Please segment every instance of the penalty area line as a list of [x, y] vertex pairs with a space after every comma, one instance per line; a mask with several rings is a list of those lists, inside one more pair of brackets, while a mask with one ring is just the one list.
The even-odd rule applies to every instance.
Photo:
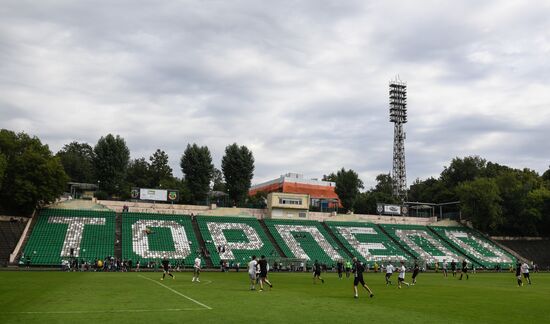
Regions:
[[168, 286], [165, 285], [150, 278], [140, 275], [138, 276], [142, 278], [148, 280], [165, 288], [176, 294], [189, 300], [205, 308], [205, 309], [212, 310], [212, 308], [211, 307], [200, 302], [177, 291]]

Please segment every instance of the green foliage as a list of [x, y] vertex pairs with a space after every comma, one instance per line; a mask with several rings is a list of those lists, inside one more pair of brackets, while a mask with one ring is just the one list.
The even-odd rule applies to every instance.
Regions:
[[127, 169], [126, 176], [126, 181], [130, 187], [147, 188], [153, 187], [150, 172], [150, 165], [145, 158], [139, 158], [130, 161]]
[[527, 197], [531, 191], [541, 186], [541, 181], [536, 173], [529, 170], [519, 170], [509, 169], [502, 172], [494, 178], [499, 188], [500, 196], [502, 200], [501, 206], [503, 210], [503, 214], [506, 220], [501, 231], [507, 233], [515, 233], [521, 235], [537, 235], [536, 224], [538, 221], [526, 212], [529, 207], [527, 203]]
[[415, 202], [430, 202], [439, 203], [448, 202], [457, 199], [453, 189], [447, 186], [440, 180], [431, 177], [423, 181], [417, 179], [410, 187], [408, 195], [408, 200]]
[[417, 180], [411, 185], [408, 196], [410, 201], [434, 202], [439, 203], [460, 200], [463, 218], [471, 220], [476, 227], [491, 234], [518, 235], [548, 235], [550, 231], [550, 211], [546, 208], [543, 189], [550, 190], [550, 181], [545, 180], [550, 177], [550, 171], [545, 172], [542, 177], [532, 170], [526, 169], [521, 170], [491, 162], [476, 156], [453, 159], [449, 167], [445, 167], [439, 179], [430, 178], [423, 181]]
[[155, 153], [150, 157], [150, 174], [153, 187], [159, 187], [162, 182], [173, 177], [172, 173], [172, 169], [168, 163], [169, 161], [168, 156], [163, 150], [157, 149]]
[[542, 177], [541, 177], [544, 182], [546, 187], [550, 189], [550, 168], [543, 173]]
[[2, 153], [0, 151], [0, 189], [2, 188], [2, 184], [6, 168], [7, 168], [7, 160], [6, 156]]
[[106, 191], [109, 195], [118, 194], [128, 191], [125, 184], [126, 173], [130, 157], [130, 153], [128, 148], [124, 139], [118, 135], [116, 137], [109, 133], [107, 136], [100, 138], [94, 149], [94, 166], [97, 178], [100, 182], [100, 186], [101, 190]]
[[445, 184], [445, 185], [450, 187], [454, 187], [465, 181], [469, 181], [473, 180], [482, 175], [483, 171], [485, 167], [486, 161], [478, 156], [471, 156], [461, 159], [457, 157], [453, 159], [449, 167], [445, 167], [441, 175], [441, 179]]
[[236, 204], [242, 204], [246, 199], [253, 175], [254, 169], [254, 158], [252, 152], [245, 146], [239, 146], [235, 143], [226, 147], [224, 156], [222, 159], [222, 169], [224, 177], [226, 181], [226, 188], [230, 199]]
[[336, 184], [335, 192], [338, 196], [343, 207], [348, 211], [353, 211], [355, 203], [360, 193], [360, 189], [364, 188], [363, 183], [359, 178], [358, 174], [352, 169], [346, 170], [343, 168], [336, 173], [337, 174], [332, 174], [327, 177], [333, 180]]
[[60, 160], [66, 173], [72, 182], [89, 183], [94, 183], [97, 181], [94, 174], [94, 167], [93, 163], [94, 157], [94, 153], [93, 149], [89, 144], [85, 143], [72, 142], [65, 145], [56, 155]]
[[378, 214], [377, 209], [377, 203], [397, 203], [398, 201], [393, 195], [392, 183], [391, 174], [379, 174], [376, 178], [377, 183], [376, 183], [375, 187], [370, 189], [366, 192], [359, 194], [355, 203], [355, 212], [362, 214]]
[[190, 192], [190, 200], [195, 203], [198, 203], [206, 201], [214, 171], [211, 155], [208, 147], [204, 146], [200, 147], [196, 144], [191, 145], [189, 143], [181, 158], [180, 165], [185, 178], [185, 182]]
[[250, 208], [259, 208], [263, 209], [267, 208], [267, 197], [268, 193], [264, 191], [259, 191], [254, 195], [248, 198], [247, 205]]
[[43, 145], [38, 138], [22, 133], [17, 134], [11, 131], [3, 129], [0, 132], [0, 152], [3, 168], [2, 186], [0, 190], [0, 205], [5, 209], [16, 212], [29, 213], [38, 205], [52, 202], [62, 194], [65, 188], [68, 178], [59, 159], [53, 156], [47, 145]]
[[226, 187], [224, 179], [223, 174], [219, 169], [215, 168], [214, 170], [212, 183], [212, 190], [215, 191], [219, 191], [224, 192], [226, 191]]
[[475, 227], [483, 231], [496, 231], [500, 225], [504, 222], [502, 215], [502, 211], [500, 194], [498, 186], [494, 179], [486, 178], [478, 178], [472, 181], [463, 182], [456, 188], [461, 202], [462, 212], [465, 216], [469, 217]]

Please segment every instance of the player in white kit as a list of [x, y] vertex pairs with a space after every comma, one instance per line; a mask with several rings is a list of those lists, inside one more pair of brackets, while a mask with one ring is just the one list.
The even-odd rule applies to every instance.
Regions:
[[192, 282], [200, 282], [199, 278], [200, 274], [201, 266], [201, 260], [199, 256], [198, 255], [194, 261], [194, 273], [193, 277]]
[[392, 275], [394, 270], [395, 270], [394, 266], [390, 263], [386, 266], [386, 276], [385, 274], [386, 285], [390, 284], [391, 285], [392, 283], [390, 279]]
[[398, 289], [400, 289], [403, 283], [408, 286], [410, 284], [404, 281], [405, 277], [406, 268], [404, 265], [404, 261], [401, 261], [401, 265], [397, 270], [399, 271], [398, 282]]
[[254, 255], [253, 254], [252, 259], [248, 264], [248, 272], [250, 280], [251, 285], [250, 286], [250, 290], [255, 290], [256, 279], [257, 265], [256, 256]]

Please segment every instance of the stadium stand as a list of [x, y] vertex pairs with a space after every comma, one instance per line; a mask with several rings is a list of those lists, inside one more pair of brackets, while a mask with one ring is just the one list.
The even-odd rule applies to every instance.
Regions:
[[498, 264], [502, 268], [509, 268], [510, 264], [517, 262], [515, 258], [492, 242], [484, 237], [478, 232], [467, 227], [449, 227], [429, 226], [433, 231], [449, 243], [460, 252], [483, 267], [490, 269], [494, 269]]
[[306, 220], [286, 220], [266, 219], [264, 221], [267, 227], [281, 249], [288, 257], [293, 258], [306, 260], [310, 263], [316, 260], [327, 265], [334, 265], [337, 261], [346, 257], [346, 253], [339, 250], [338, 244], [334, 241], [319, 222]]
[[1, 220], [0, 223], [0, 266], [6, 266], [8, 263], [10, 254], [16, 246], [18, 241], [22, 234], [26, 223], [18, 220], [12, 221], [7, 220], [5, 221]]
[[276, 249], [272, 244], [256, 218], [242, 217], [214, 216], [197, 216], [197, 220], [201, 234], [205, 242], [205, 245], [209, 252], [214, 266], [217, 266], [222, 260], [245, 266], [251, 259], [252, 254], [258, 256], [264, 255], [268, 258], [276, 258], [280, 256]]
[[455, 248], [451, 247], [448, 243], [432, 232], [426, 226], [414, 225], [392, 224], [379, 224], [383, 229], [402, 246], [417, 259], [425, 261], [429, 267], [433, 267], [437, 261], [439, 262], [463, 259], [459, 252]]
[[114, 249], [115, 227], [115, 213], [111, 211], [74, 210], [62, 209], [43, 209], [40, 214], [23, 252], [22, 259], [29, 257], [32, 265], [60, 265], [62, 260], [74, 257], [91, 262], [95, 259], [113, 255]]
[[122, 214], [122, 258], [125, 260], [131, 260], [134, 265], [139, 259], [141, 267], [153, 262], [158, 265], [162, 258], [166, 256], [170, 261], [173, 267], [179, 264], [186, 266], [192, 266], [197, 255], [200, 255], [200, 247], [193, 231], [191, 216], [141, 213], [122, 213]]
[[328, 221], [326, 223], [335, 235], [343, 244], [349, 250], [363, 262], [384, 261], [394, 261], [408, 258], [408, 254], [379, 229], [375, 224], [369, 223]]
[[495, 240], [499, 243], [511, 249], [530, 261], [534, 262], [540, 270], [550, 270], [550, 238], [531, 239], [519, 238], [512, 239], [501, 239]]

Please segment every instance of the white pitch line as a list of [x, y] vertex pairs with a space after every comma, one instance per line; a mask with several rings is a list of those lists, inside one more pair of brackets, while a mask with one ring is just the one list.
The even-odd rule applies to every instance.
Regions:
[[132, 309], [110, 310], [86, 311], [40, 311], [18, 312], [4, 312], [0, 313], [1, 314], [86, 314], [91, 313], [89, 314], [98, 313], [124, 313], [147, 312], [167, 312], [190, 311], [200, 311], [205, 309], [203, 308], [177, 308], [173, 309]]
[[211, 310], [212, 308], [198, 301], [179, 292], [161, 283], [147, 277], [140, 275], [138, 276], [140, 277], [155, 283], [171, 291], [176, 294], [189, 300], [207, 309]]

